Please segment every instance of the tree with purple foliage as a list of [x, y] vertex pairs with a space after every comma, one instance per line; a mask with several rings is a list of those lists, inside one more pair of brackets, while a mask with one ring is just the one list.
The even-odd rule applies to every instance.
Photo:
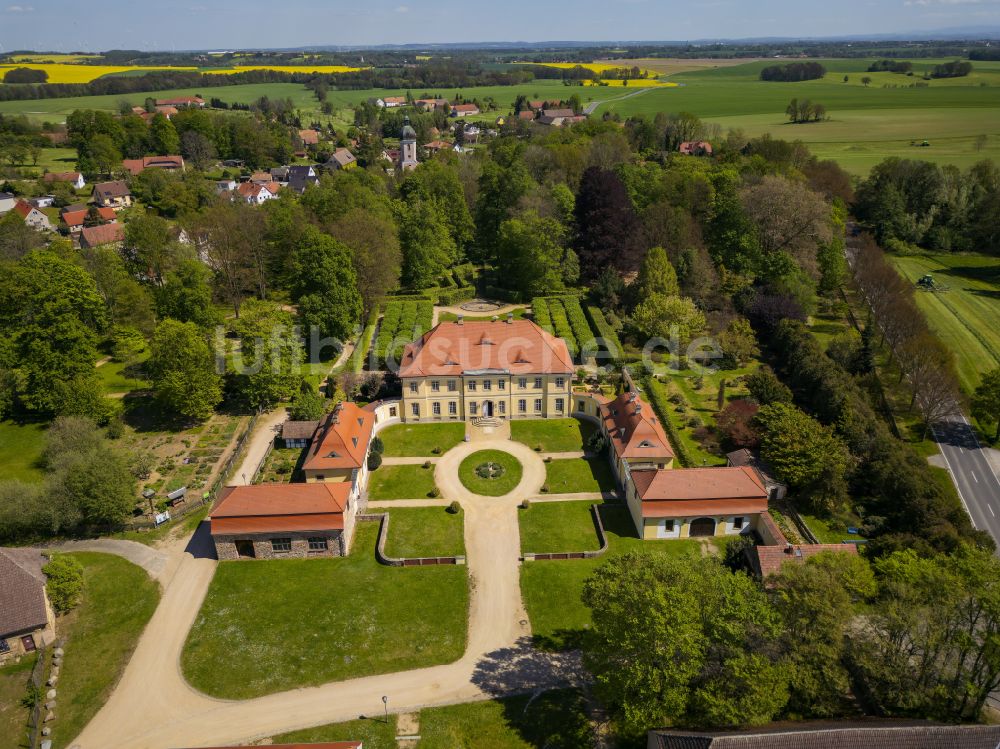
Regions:
[[583, 174], [575, 205], [576, 240], [575, 247], [579, 255], [582, 278], [590, 280], [597, 278], [609, 266], [621, 271], [635, 271], [638, 267], [644, 247], [641, 225], [629, 198], [624, 184], [615, 172], [590, 166]]
[[769, 330], [774, 328], [784, 319], [792, 319], [805, 322], [806, 317], [799, 302], [792, 296], [769, 293], [758, 293], [748, 305], [746, 310], [746, 314], [756, 328]]

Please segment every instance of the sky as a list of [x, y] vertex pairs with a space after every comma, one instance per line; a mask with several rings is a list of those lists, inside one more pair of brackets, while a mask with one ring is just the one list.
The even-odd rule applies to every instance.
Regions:
[[486, 3], [467, 0], [139, 0], [85, 3], [78, 0], [0, 0], [0, 50], [99, 51], [115, 48], [147, 50], [260, 48], [314, 45], [361, 45], [453, 42], [569, 40], [674, 40], [776, 36], [813, 37], [930, 31], [960, 27], [1000, 26], [1000, 0], [683, 0], [506, 0]]

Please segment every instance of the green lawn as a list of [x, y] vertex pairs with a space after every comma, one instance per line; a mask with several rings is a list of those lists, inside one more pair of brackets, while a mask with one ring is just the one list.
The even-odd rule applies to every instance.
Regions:
[[546, 487], [550, 493], [604, 492], [615, 490], [615, 484], [613, 474], [610, 466], [604, 457], [588, 458], [556, 459], [546, 464]]
[[847, 533], [846, 529], [840, 530], [838, 528], [839, 524], [833, 521], [806, 514], [800, 512], [799, 515], [820, 543], [840, 543], [843, 541], [858, 541], [863, 537], [859, 535]]
[[1000, 327], [996, 324], [1000, 316], [1000, 258], [974, 254], [931, 254], [909, 257], [887, 256], [904, 277], [913, 282], [925, 274], [932, 274], [937, 282], [950, 288], [945, 292], [916, 292], [917, 305], [925, 314], [932, 329], [954, 353], [962, 387], [969, 394], [975, 389], [983, 372], [1000, 366]]
[[[428, 457], [441, 454], [463, 441], [465, 434], [465, 425], [463, 421], [431, 424], [400, 424], [392, 425], [380, 431], [378, 436], [382, 439], [385, 447], [384, 455], [388, 457]], [[436, 448], [439, 453], [433, 453]]]
[[425, 498], [431, 495], [435, 489], [433, 465], [426, 468], [421, 465], [403, 465], [395, 466], [383, 465], [369, 475], [368, 493], [370, 500], [388, 500]]
[[600, 543], [592, 520], [591, 501], [570, 501], [568, 502], [533, 502], [528, 509], [519, 509], [519, 524], [522, 553], [531, 552], [580, 551], [596, 550], [600, 548]]
[[21, 749], [28, 746], [27, 739], [27, 722], [29, 718], [29, 711], [21, 705], [21, 701], [25, 696], [32, 669], [36, 660], [35, 654], [21, 659], [19, 663], [12, 663], [0, 668], [0, 749]]
[[[553, 749], [557, 747], [590, 747], [585, 706], [580, 693], [575, 690], [554, 690], [538, 696], [526, 695], [502, 699], [423, 709], [419, 714], [420, 749]], [[328, 725], [293, 732], [273, 737], [274, 743], [322, 742], [352, 740], [362, 741], [366, 749], [396, 749], [396, 716], [390, 714], [388, 724], [379, 716], [368, 719]]]
[[270, 451], [258, 478], [258, 483], [288, 483], [294, 480], [307, 450], [303, 448], [275, 448]]
[[43, 473], [38, 464], [45, 442], [45, 424], [34, 422], [19, 424], [9, 421], [2, 421], [0, 425], [0, 478], [27, 481], [41, 481]]
[[586, 441], [597, 427], [589, 421], [568, 418], [566, 419], [549, 419], [515, 420], [511, 422], [511, 438], [536, 449], [540, 444], [542, 452], [568, 452], [585, 450]]
[[461, 512], [453, 514], [440, 507], [400, 508], [391, 510], [385, 553], [391, 557], [424, 557], [461, 555], [465, 554], [463, 516]]
[[465, 648], [468, 599], [466, 568], [458, 566], [398, 568], [379, 565], [373, 556], [378, 524], [359, 522], [351, 554], [345, 558], [239, 561], [220, 564], [188, 639], [181, 660], [185, 676], [195, 688], [220, 698], [243, 699], [295, 688], [375, 674], [395, 672], [450, 662], [460, 657]]
[[119, 557], [104, 554], [79, 552], [72, 555], [84, 566], [84, 595], [78, 608], [59, 621], [57, 627], [65, 648], [65, 655], [58, 686], [58, 719], [54, 724], [52, 739], [56, 747], [67, 747], [106, 701], [128, 661], [141, 633], [159, 603], [159, 587], [141, 568]]
[[[462, 461], [459, 468], [459, 477], [462, 484], [471, 492], [485, 496], [502, 496], [516, 488], [522, 477], [523, 469], [521, 463], [512, 455], [506, 452], [497, 450], [481, 450], [471, 454]], [[476, 468], [486, 463], [498, 463], [504, 468], [503, 472], [500, 476], [493, 478], [483, 478], [477, 474]]]
[[149, 358], [150, 352], [147, 350], [142, 353], [136, 362], [129, 363], [109, 361], [97, 368], [98, 378], [107, 394], [125, 393], [141, 389], [146, 389], [151, 386], [151, 382], [145, 378], [145, 374], [142, 370], [142, 364]]
[[[609, 551], [603, 556], [592, 559], [529, 562], [521, 566], [522, 595], [536, 641], [542, 647], [557, 649], [578, 647], [581, 634], [590, 625], [590, 613], [580, 599], [584, 582], [588, 576], [610, 556], [634, 550], [644, 553], [697, 554], [700, 550], [700, 541], [689, 539], [643, 541], [639, 539], [627, 509], [623, 505], [605, 504], [599, 508], [609, 543]], [[582, 535], [588, 525], [592, 528], [587, 502], [573, 502], [577, 510], [572, 521], [578, 525], [577, 533]], [[530, 507], [529, 512], [533, 512], [541, 504]]]

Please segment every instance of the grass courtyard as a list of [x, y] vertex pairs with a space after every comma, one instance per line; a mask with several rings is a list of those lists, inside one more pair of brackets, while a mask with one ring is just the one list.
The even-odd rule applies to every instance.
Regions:
[[[653, 554], [664, 553], [672, 555], [700, 554], [701, 541], [690, 539], [641, 541], [637, 534], [627, 509], [621, 504], [603, 504], [599, 509], [609, 544], [609, 550], [605, 555], [593, 559], [528, 562], [521, 566], [521, 581], [522, 595], [531, 623], [536, 642], [541, 647], [557, 649], [578, 647], [580, 637], [590, 624], [590, 613], [580, 599], [584, 583], [591, 573], [611, 556], [631, 551]], [[522, 548], [526, 548], [525, 533], [532, 541], [557, 522], [564, 526], [573, 525], [575, 529], [563, 528], [560, 532], [564, 538], [581, 539], [594, 532], [589, 508], [593, 502], [581, 501], [555, 504], [568, 506], [560, 510], [544, 510], [534, 519], [531, 515], [545, 503], [535, 503], [522, 517]], [[709, 543], [716, 547], [726, 542], [712, 539]]]
[[[420, 749], [549, 749], [590, 746], [589, 724], [582, 696], [577, 690], [552, 690], [537, 696], [529, 695], [425, 709], [419, 712]], [[365, 749], [396, 749], [396, 716], [390, 714], [388, 724], [380, 715], [368, 719], [328, 725], [293, 732], [273, 737], [275, 743], [321, 742], [351, 740], [363, 741]]]
[[610, 465], [604, 457], [587, 458], [556, 459], [546, 464], [546, 479], [545, 488], [551, 493], [610, 492], [615, 490], [614, 478]]
[[442, 454], [462, 441], [465, 436], [465, 422], [449, 422], [432, 424], [399, 424], [388, 426], [377, 435], [382, 439], [385, 449], [383, 454], [387, 457], [425, 457]]
[[29, 718], [29, 711], [20, 703], [26, 694], [27, 687], [36, 659], [36, 655], [28, 655], [17, 662], [0, 667], [0, 749], [20, 749], [27, 746], [27, 722]]
[[400, 508], [389, 511], [390, 520], [385, 551], [389, 557], [425, 557], [461, 555], [465, 554], [463, 513], [459, 512], [452, 514], [442, 507], [428, 507], [426, 508]]
[[581, 509], [590, 517], [591, 501], [570, 501], [568, 502], [534, 502], [526, 509], [519, 509], [519, 525], [521, 545], [521, 552], [591, 551], [599, 549], [600, 545], [595, 526], [592, 521], [589, 525], [580, 521]]
[[[521, 463], [510, 453], [497, 450], [482, 450], [472, 453], [463, 460], [459, 468], [459, 479], [466, 489], [476, 494], [484, 496], [502, 496], [513, 490], [521, 481], [523, 470]], [[481, 476], [478, 471], [488, 464], [494, 464], [502, 467], [499, 475], [488, 477]]]
[[220, 564], [189, 636], [181, 659], [184, 675], [195, 688], [220, 698], [244, 699], [285, 690], [368, 675], [401, 671], [449, 662], [458, 659], [465, 649], [468, 595], [465, 566], [396, 568], [379, 565], [373, 556], [378, 524], [358, 523], [350, 556], [341, 558], [241, 561]]
[[58, 719], [54, 724], [52, 737], [55, 747], [67, 747], [105, 702], [119, 679], [143, 630], [159, 602], [159, 587], [141, 568], [119, 557], [104, 554], [80, 552], [72, 554], [84, 567], [84, 593], [79, 607], [59, 620], [60, 636], [64, 643], [65, 655], [58, 686]]
[[566, 419], [539, 419], [511, 421], [511, 439], [521, 442], [535, 449], [540, 446], [541, 452], [568, 452], [585, 450], [586, 442], [598, 427], [590, 422], [568, 418]]
[[426, 467], [422, 465], [383, 465], [369, 475], [368, 493], [370, 500], [391, 500], [425, 498], [430, 496], [435, 492], [434, 473], [433, 465]]
[[39, 462], [45, 442], [45, 434], [46, 424], [35, 422], [18, 423], [3, 420], [0, 424], [0, 479], [14, 479], [31, 482], [40, 481], [43, 475]]

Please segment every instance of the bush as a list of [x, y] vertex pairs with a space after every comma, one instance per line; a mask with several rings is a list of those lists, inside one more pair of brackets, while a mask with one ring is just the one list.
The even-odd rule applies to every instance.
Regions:
[[370, 449], [372, 453], [377, 453], [381, 455], [384, 451], [384, 444], [381, 438], [377, 436], [374, 436], [371, 442]]
[[524, 510], [528, 510], [530, 507], [530, 501], [526, 498], [525, 497], [520, 504], [520, 508]]
[[550, 491], [549, 485], [546, 482], [541, 488], [541, 492], [546, 493]]
[[663, 386], [652, 377], [646, 377], [644, 384], [647, 397], [667, 433], [671, 445], [678, 461], [684, 467], [690, 467], [694, 464], [684, 445], [680, 440], [677, 430], [670, 416]]
[[599, 338], [603, 339], [602, 349], [610, 360], [617, 360], [623, 356], [623, 347], [615, 331], [609, 323], [600, 308], [589, 304], [584, 310], [590, 320], [591, 325]]
[[429, 469], [431, 468], [433, 464], [430, 460], [426, 460], [421, 466], [425, 469]]
[[461, 302], [475, 297], [476, 291], [475, 286], [461, 286], [461, 287], [441, 291], [438, 296], [438, 303], [443, 306], [451, 306]]
[[458, 501], [452, 501], [448, 506], [447, 511], [452, 514], [458, 514], [461, 510], [461, 506]]
[[119, 439], [124, 435], [125, 425], [124, 421], [120, 415], [116, 415], [109, 422], [106, 428], [106, 436], [110, 439], [115, 440]]
[[437, 446], [435, 446], [431, 451], [433, 455], [440, 455], [442, 451], [441, 447]]
[[23, 67], [19, 67], [8, 70], [4, 77], [4, 84], [45, 84], [49, 75], [43, 70]]
[[534, 322], [549, 333], [553, 333], [554, 331], [547, 301], [543, 298], [538, 297], [532, 301], [532, 314]]
[[587, 447], [590, 452], [598, 455], [603, 454], [608, 444], [607, 438], [599, 431], [596, 431], [589, 436], [587, 443]]
[[551, 456], [546, 456], [543, 462], [546, 463], [550, 463], [553, 461], [552, 460]]
[[64, 614], [73, 609], [79, 602], [83, 588], [83, 569], [79, 562], [71, 557], [60, 555], [53, 555], [49, 562], [42, 568], [47, 578], [46, 588], [51, 605], [57, 614]]
[[426, 494], [432, 498], [439, 498], [441, 494], [439, 488], [435, 487]]
[[368, 469], [372, 471], [377, 470], [382, 463], [382, 457], [381, 453], [373, 451], [369, 453], [367, 460]]

